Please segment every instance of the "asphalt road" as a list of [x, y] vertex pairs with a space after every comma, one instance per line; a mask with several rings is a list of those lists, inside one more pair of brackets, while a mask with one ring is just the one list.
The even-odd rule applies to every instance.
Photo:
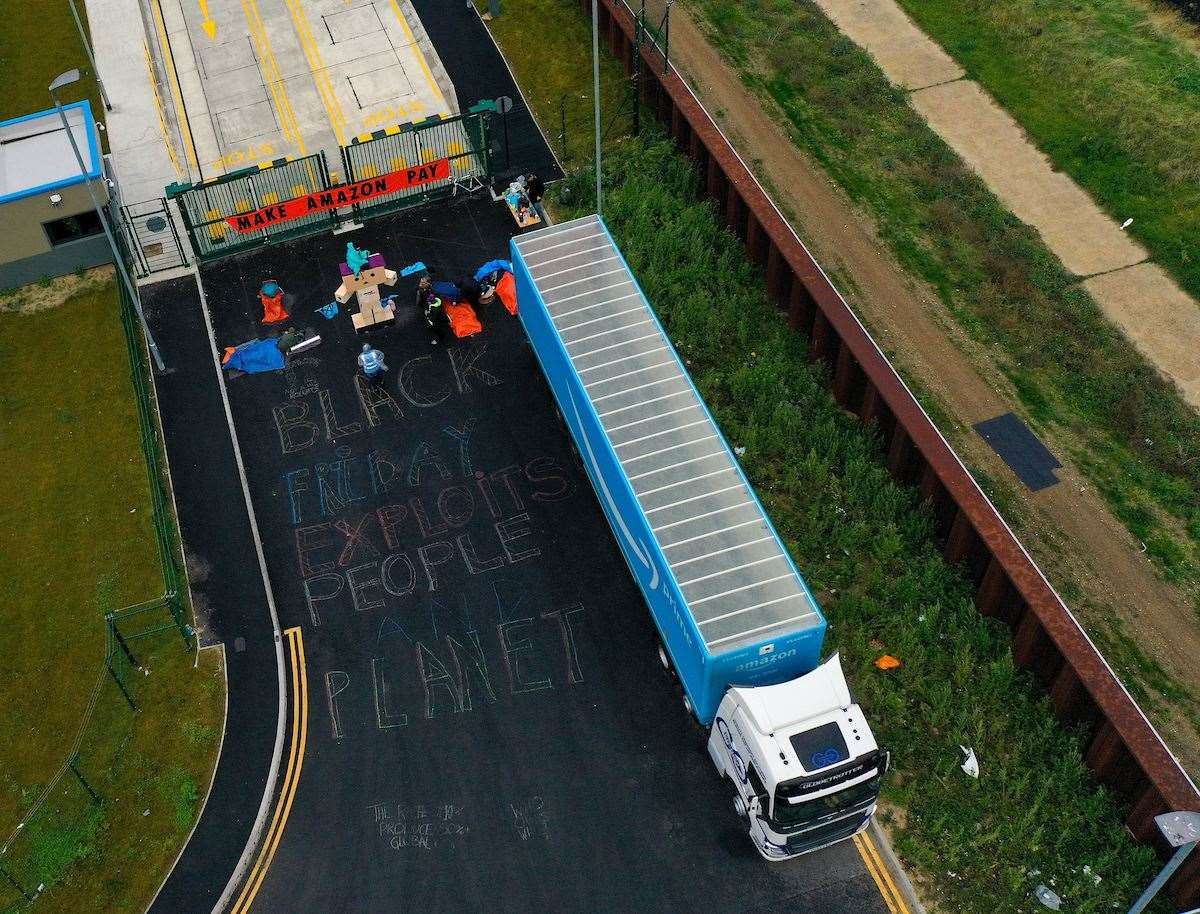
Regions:
[[[399, 281], [397, 323], [370, 334], [392, 368], [380, 393], [361, 395], [355, 381], [356, 336], [344, 311], [328, 322], [313, 310], [331, 300], [346, 237], [321, 236], [230, 259], [202, 271], [219, 347], [261, 335], [256, 289], [270, 277], [294, 295], [292, 323], [317, 329], [324, 341], [281, 372], [233, 378], [227, 385], [282, 626], [303, 650], [303, 687], [292, 690], [277, 839], [240, 907], [266, 911], [574, 911], [884, 912], [885, 906], [852, 843], [779, 865], [762, 862], [740, 830], [729, 799], [704, 751], [704, 738], [655, 660], [653, 626], [563, 432], [519, 323], [498, 303], [482, 308], [483, 334], [435, 347], [410, 306], [413, 280]], [[373, 222], [352, 236], [357, 244], [384, 253], [393, 269], [420, 259], [449, 279], [505, 253], [511, 222], [502, 206], [480, 196]], [[267, 691], [259, 702], [273, 721], [275, 695]], [[220, 519], [226, 506], [214, 498], [208, 512]]]
[[196, 830], [151, 908], [154, 914], [212, 911], [250, 836], [266, 785], [276, 733], [278, 680], [273, 633], [262, 576], [254, 554], [253, 541], [195, 280], [188, 276], [142, 290], [143, 307], [155, 338], [167, 359], [169, 370], [154, 377], [171, 476], [171, 483], [190, 573], [190, 586], [202, 645], [224, 645], [228, 696], [222, 751], [208, 802]]

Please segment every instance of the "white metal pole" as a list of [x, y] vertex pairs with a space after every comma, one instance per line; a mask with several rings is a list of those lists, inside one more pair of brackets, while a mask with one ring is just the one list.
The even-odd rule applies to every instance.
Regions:
[[1197, 846], [1196, 841], [1178, 847], [1174, 854], [1138, 900], [1129, 910], [1129, 914], [1141, 914], [1184, 861]]
[[92, 186], [89, 171], [85, 164], [68, 122], [65, 112], [53, 88], [50, 93], [74, 153], [86, 186], [89, 196], [98, 215], [114, 258], [116, 268], [132, 302], [146, 337], [148, 347], [158, 370], [165, 371], [165, 366], [146, 321], [136, 289], [126, 270], [123, 258], [117, 245], [104, 210], [100, 204]]
[[81, 20], [74, 0], [68, 0], [72, 14], [80, 36], [81, 41], [97, 82], [103, 103], [106, 110], [111, 111], [113, 107], [105, 90], [104, 85], [97, 68], [94, 56]]
[[592, 33], [593, 79], [595, 134], [596, 205], [597, 214], [602, 214], [602, 174], [601, 151], [601, 124], [599, 58], [599, 19], [598, 12], [599, 0], [592, 0]]

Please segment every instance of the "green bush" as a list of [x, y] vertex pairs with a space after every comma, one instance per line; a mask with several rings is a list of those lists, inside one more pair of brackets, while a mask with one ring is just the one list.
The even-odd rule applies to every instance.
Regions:
[[[1041, 882], [1054, 886], [1072, 912], [1106, 912], [1136, 896], [1157, 867], [1152, 852], [1135, 845], [1124, 830], [1119, 806], [1089, 779], [1077, 735], [1062, 730], [1043, 695], [1011, 661], [1006, 630], [975, 613], [963, 573], [946, 565], [932, 540], [931, 518], [913, 489], [897, 485], [885, 471], [879, 439], [836, 405], [828, 391], [825, 370], [806, 361], [806, 339], [786, 328], [738, 240], [719, 226], [710, 205], [701, 201], [691, 167], [667, 142], [630, 140], [609, 154], [604, 217], [730, 442], [747, 449], [742, 461], [774, 521], [831, 619], [830, 647], [837, 648], [882, 742], [893, 749], [897, 768], [885, 791], [898, 822], [894, 832], [901, 854], [931, 880], [944, 909], [969, 914], [1035, 910], [1031, 892]], [[571, 216], [587, 214], [594, 205], [591, 174], [570, 176], [559, 204]], [[960, 743], [976, 748], [983, 773], [977, 782], [960, 772]], [[901, 669], [883, 674], [871, 663], [884, 651], [902, 658]]]

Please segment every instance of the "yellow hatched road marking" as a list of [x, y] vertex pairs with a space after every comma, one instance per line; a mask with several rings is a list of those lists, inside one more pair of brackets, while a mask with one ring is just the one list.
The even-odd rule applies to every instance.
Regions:
[[304, 649], [301, 628], [295, 627], [283, 632], [288, 638], [291, 661], [293, 709], [291, 742], [288, 763], [282, 788], [268, 832], [256, 861], [237, 900], [231, 910], [231, 914], [246, 914], [258, 893], [275, 853], [290, 814], [302, 768], [307, 737], [308, 715], [308, 689]]
[[182, 91], [176, 78], [172, 53], [159, 0], [152, 0], [152, 5], [156, 28], [165, 58], [165, 68], [176, 107], [177, 119], [184, 137], [185, 153], [190, 164], [199, 170], [196, 152], [183, 101]]
[[307, 58], [313, 78], [340, 146], [347, 145], [345, 130], [346, 119], [324, 63], [303, 6], [303, 0], [286, 0], [293, 21], [294, 29]]
[[417, 57], [426, 80], [438, 101], [441, 110], [449, 112], [442, 92], [435, 80], [424, 56], [417, 44], [413, 33], [405, 18], [397, 0], [390, 0], [393, 11]]
[[271, 46], [270, 41], [257, 4], [257, 0], [241, 0], [244, 13], [263, 71], [263, 75], [272, 97], [285, 138], [293, 140], [300, 154], [306, 154], [306, 148], [295, 113], [286, 89], [286, 85]]
[[865, 832], [853, 837], [854, 843], [891, 914], [911, 914], [900, 891], [896, 886], [886, 865], [883, 861], [869, 834]]

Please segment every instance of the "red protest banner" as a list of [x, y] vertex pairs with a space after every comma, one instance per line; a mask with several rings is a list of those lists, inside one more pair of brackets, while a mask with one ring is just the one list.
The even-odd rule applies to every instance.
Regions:
[[303, 217], [313, 213], [347, 206], [408, 188], [444, 180], [450, 177], [449, 157], [396, 171], [358, 182], [341, 185], [271, 205], [249, 212], [226, 217], [225, 221], [239, 233], [248, 233], [272, 225]]

